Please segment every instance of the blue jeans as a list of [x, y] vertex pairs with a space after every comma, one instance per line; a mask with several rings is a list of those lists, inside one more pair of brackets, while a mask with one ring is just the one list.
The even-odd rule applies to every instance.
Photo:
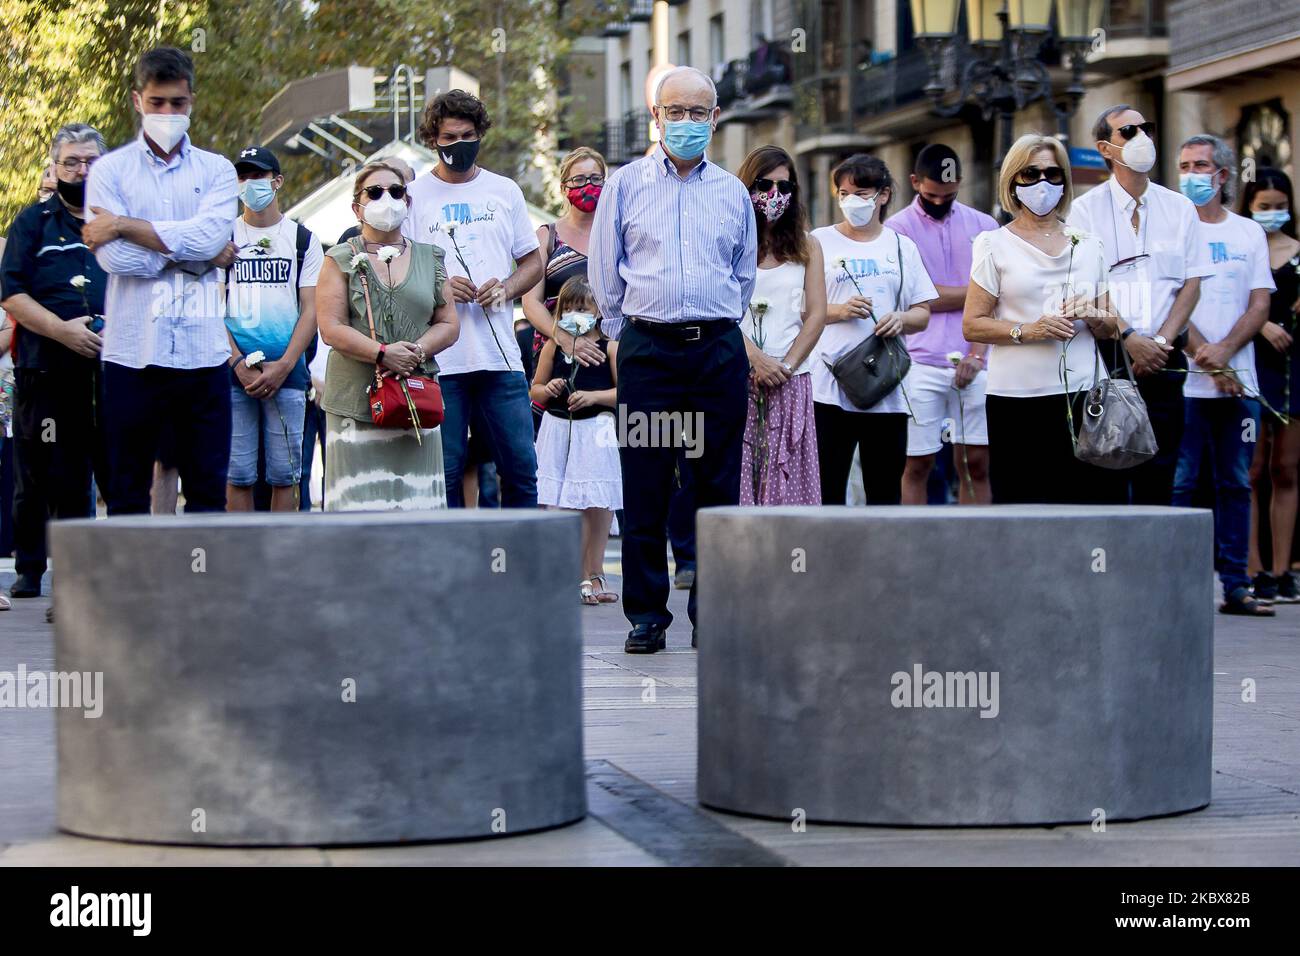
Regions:
[[232, 427], [228, 483], [236, 487], [251, 487], [258, 481], [258, 454], [260, 441], [265, 458], [266, 483], [273, 487], [290, 487], [299, 482], [302, 471], [302, 452], [306, 391], [299, 389], [281, 388], [270, 399], [251, 398], [242, 387], [231, 387]]
[[531, 407], [526, 380], [520, 372], [477, 371], [439, 376], [444, 404], [444, 421], [441, 427], [442, 446], [448, 507], [464, 508], [462, 481], [467, 455], [468, 431], [471, 419], [486, 429], [492, 447], [500, 482], [502, 508], [537, 508], [536, 472], [537, 468]]
[[1225, 595], [1250, 583], [1247, 573], [1251, 491], [1249, 469], [1260, 427], [1260, 404], [1254, 399], [1225, 397], [1221, 398], [1186, 398], [1183, 436], [1176, 470], [1172, 505], [1190, 506], [1198, 482], [1200, 465], [1208, 447], [1212, 464], [1215, 493], [1215, 540], [1216, 562]]

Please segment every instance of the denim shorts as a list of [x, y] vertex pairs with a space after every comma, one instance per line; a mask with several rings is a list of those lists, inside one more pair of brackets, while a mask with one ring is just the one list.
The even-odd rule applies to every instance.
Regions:
[[253, 399], [241, 387], [231, 387], [232, 413], [231, 453], [227, 480], [230, 485], [237, 487], [251, 487], [256, 483], [260, 440], [265, 459], [266, 482], [274, 488], [296, 485], [301, 477], [303, 436], [306, 395], [305, 389], [281, 388], [269, 399]]

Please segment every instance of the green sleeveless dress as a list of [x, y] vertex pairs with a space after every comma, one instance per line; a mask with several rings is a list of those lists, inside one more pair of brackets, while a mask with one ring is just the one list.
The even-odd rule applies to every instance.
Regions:
[[[366, 389], [374, 380], [374, 366], [333, 350], [328, 354], [322, 408], [326, 414], [325, 455], [325, 509], [331, 511], [369, 511], [438, 509], [447, 508], [440, 429], [422, 430], [419, 442], [411, 429], [379, 428], [372, 423]], [[367, 258], [372, 308], [379, 342], [414, 341], [427, 330], [435, 309], [444, 302], [442, 289], [446, 276], [440, 247], [414, 241], [407, 277], [391, 290], [391, 311], [380, 303], [388, 303], [390, 290], [384, 283], [382, 266], [376, 278], [373, 260]], [[362, 288], [353, 261], [360, 251], [360, 240], [334, 246], [326, 252], [336, 263], [348, 281], [348, 325], [370, 337]], [[436, 377], [437, 367], [432, 357], [421, 367], [420, 374]]]

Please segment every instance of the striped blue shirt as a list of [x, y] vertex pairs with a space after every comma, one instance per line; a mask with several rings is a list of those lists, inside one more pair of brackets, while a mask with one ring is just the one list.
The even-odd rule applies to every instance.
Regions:
[[169, 252], [169, 256], [119, 238], [99, 248], [94, 257], [109, 276], [106, 293], [102, 360], [129, 367], [206, 368], [221, 364], [231, 356], [225, 325], [225, 270], [207, 266], [231, 238], [238, 207], [238, 184], [233, 165], [223, 156], [194, 147], [186, 135], [177, 154], [165, 162], [150, 149], [142, 135], [105, 155], [94, 164], [87, 182], [86, 206], [150, 222]]
[[727, 319], [740, 322], [754, 291], [757, 264], [757, 240], [754, 208], [742, 182], [705, 158], [682, 179], [660, 145], [651, 154], [616, 170], [606, 183], [595, 214], [588, 247], [588, 275], [602, 318], [602, 331], [611, 338], [619, 338], [628, 317], [675, 323]]

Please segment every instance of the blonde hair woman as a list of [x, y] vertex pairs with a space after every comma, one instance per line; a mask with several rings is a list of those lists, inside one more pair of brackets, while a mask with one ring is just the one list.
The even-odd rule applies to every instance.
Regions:
[[[434, 355], [452, 345], [459, 335], [458, 321], [439, 246], [406, 240], [400, 232], [410, 204], [402, 171], [392, 166], [378, 162], [363, 167], [355, 178], [353, 210], [361, 223], [361, 235], [328, 249], [316, 287], [318, 324], [322, 339], [329, 347], [322, 409], [326, 412], [325, 501], [326, 510], [415, 510], [447, 507], [439, 430], [423, 430], [418, 439], [412, 429], [380, 428], [372, 424], [367, 391], [377, 368], [386, 376], [437, 376]], [[371, 337], [365, 295], [359, 278], [365, 270], [377, 341]]]
[[581, 365], [597, 365], [605, 360], [605, 355], [586, 338], [575, 338], [556, 326], [555, 304], [559, 291], [571, 277], [587, 277], [587, 252], [591, 226], [607, 172], [606, 162], [598, 151], [585, 146], [573, 149], [560, 161], [559, 174], [563, 195], [564, 212], [557, 221], [538, 228], [537, 232], [545, 263], [543, 279], [521, 298], [524, 314], [536, 331], [532, 353], [534, 364], [537, 354], [547, 339], [555, 335], [559, 347], [567, 354], [574, 355]]
[[1097, 375], [1104, 378], [1107, 371], [1096, 355], [1095, 338], [1114, 338], [1118, 324], [1109, 307], [1105, 255], [1100, 240], [1064, 226], [1073, 194], [1068, 156], [1063, 143], [1052, 137], [1029, 133], [1016, 141], [1003, 160], [998, 190], [1002, 208], [1014, 217], [1007, 226], [977, 236], [972, 248], [972, 268], [963, 317], [963, 336], [970, 342], [989, 343], [987, 397], [991, 489], [994, 502], [1101, 503], [1119, 501], [1120, 486], [1115, 473], [1077, 460], [1073, 440], [1085, 414], [1083, 396]]

